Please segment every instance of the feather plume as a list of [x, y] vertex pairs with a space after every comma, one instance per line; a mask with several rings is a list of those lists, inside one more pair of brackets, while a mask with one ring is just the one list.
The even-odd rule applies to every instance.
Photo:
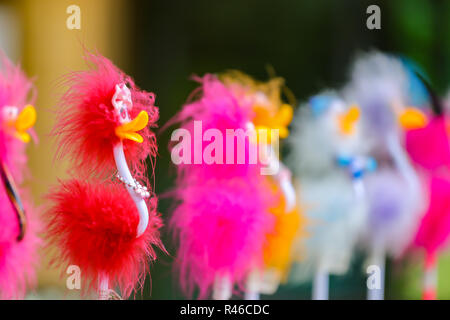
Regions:
[[[16, 241], [19, 230], [17, 218], [15, 213], [11, 207], [11, 203], [6, 194], [5, 188], [1, 188], [0, 199], [0, 203], [2, 210], [0, 217], [0, 247], [0, 299], [23, 299], [27, 289], [35, 287], [36, 283], [36, 272], [39, 262], [39, 256], [38, 251], [41, 246], [42, 242], [38, 235], [41, 229], [41, 225], [36, 213], [28, 198], [22, 197], [26, 214], [27, 222], [27, 228], [24, 237], [21, 241]], [[22, 190], [21, 194], [24, 195]]]
[[156, 256], [153, 246], [163, 248], [159, 238], [159, 229], [162, 225], [161, 217], [156, 212], [156, 198], [152, 198], [148, 204], [150, 221], [145, 233], [139, 237], [135, 237], [139, 218], [135, 205], [124, 186], [108, 183], [90, 183], [75, 179], [59, 183], [58, 188], [53, 189], [48, 197], [51, 205], [46, 214], [46, 227], [49, 243], [56, 246], [60, 251], [59, 258], [52, 263], [66, 267], [71, 264], [78, 265], [82, 272], [83, 289], [85, 293], [90, 289], [98, 289], [99, 274], [106, 274], [113, 284], [117, 283], [124, 298], [129, 296], [136, 286], [142, 288], [143, 278], [148, 270], [148, 262], [154, 260]]
[[66, 157], [72, 161], [73, 168], [78, 175], [102, 177], [110, 175], [115, 169], [113, 154], [113, 146], [119, 142], [114, 130], [120, 124], [112, 103], [116, 84], [126, 84], [131, 92], [133, 107], [129, 114], [132, 119], [141, 111], [146, 111], [149, 116], [149, 125], [140, 132], [146, 142], [141, 144], [127, 140], [123, 141], [125, 153], [135, 175], [140, 178], [145, 177], [145, 166], [144, 161], [148, 156], [155, 157], [157, 151], [156, 138], [150, 128], [155, 126], [159, 116], [158, 108], [154, 104], [155, 98], [154, 94], [140, 90], [134, 83], [132, 79], [121, 71], [109, 60], [103, 56], [86, 53], [86, 60], [89, 65], [90, 69], [86, 71], [73, 72], [65, 76], [62, 85], [69, 87], [61, 99], [60, 106], [57, 112], [57, 120], [53, 133], [57, 138], [59, 158]]
[[250, 182], [238, 179], [212, 180], [206, 181], [202, 184], [188, 186], [178, 189], [178, 198], [183, 201], [176, 209], [171, 220], [179, 245], [177, 259], [182, 288], [188, 295], [192, 295], [195, 287], [199, 289], [199, 299], [207, 296], [217, 274], [229, 274], [233, 283], [242, 284], [247, 274], [255, 267], [263, 267], [263, 246], [265, 242], [266, 233], [271, 230], [273, 223], [273, 217], [266, 211], [271, 199], [264, 196], [265, 186], [265, 179], [254, 179]]

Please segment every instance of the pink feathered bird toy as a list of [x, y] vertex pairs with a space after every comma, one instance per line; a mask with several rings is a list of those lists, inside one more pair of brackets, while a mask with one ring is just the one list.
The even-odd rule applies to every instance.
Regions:
[[437, 255], [448, 243], [450, 232], [450, 147], [448, 119], [443, 106], [426, 81], [424, 81], [430, 95], [433, 114], [425, 128], [408, 131], [406, 137], [406, 147], [408, 152], [422, 174], [428, 197], [428, 206], [422, 219], [414, 242], [415, 246], [419, 247], [424, 249], [426, 254], [425, 263], [425, 275], [423, 299], [436, 299], [437, 279], [436, 269]]
[[201, 78], [197, 78], [201, 85], [200, 89], [196, 90], [194, 96], [171, 122], [181, 122], [181, 128], [172, 133], [172, 142], [178, 141], [177, 145], [172, 145], [172, 159], [177, 165], [177, 179], [173, 197], [179, 202], [173, 214], [171, 224], [179, 245], [176, 263], [180, 277], [181, 287], [188, 296], [197, 293], [198, 299], [207, 298], [212, 292], [215, 299], [230, 299], [235, 284], [243, 292], [247, 277], [254, 268], [263, 266], [263, 247], [267, 233], [272, 230], [274, 219], [269, 210], [275, 204], [267, 178], [260, 174], [261, 164], [257, 161], [250, 161], [252, 149], [256, 144], [256, 135], [251, 139], [243, 133], [248, 129], [251, 133], [252, 104], [244, 105], [233, 94], [216, 76], [208, 74]]
[[83, 289], [93, 289], [97, 291], [100, 299], [107, 299], [114, 296], [112, 289], [119, 287], [123, 298], [128, 297], [137, 286], [142, 288], [143, 279], [148, 269], [148, 262], [155, 259], [154, 246], [164, 249], [158, 236], [162, 222], [157, 210], [157, 198], [149, 187], [145, 163], [146, 157], [155, 158], [157, 149], [155, 135], [149, 128], [155, 126], [158, 118], [158, 109], [154, 104], [154, 94], [139, 90], [131, 78], [114, 66], [111, 61], [99, 55], [87, 54], [91, 69], [87, 71], [74, 72], [66, 76], [64, 84], [70, 86], [62, 98], [61, 106], [57, 114], [57, 123], [54, 131], [59, 143], [59, 156], [67, 157], [73, 165], [74, 178], [63, 182], [49, 194], [51, 206], [47, 212], [47, 229], [50, 243], [57, 246], [61, 252], [56, 261], [64, 266], [77, 265], [81, 268]]
[[0, 299], [19, 299], [24, 297], [28, 285], [34, 285], [36, 276], [35, 272], [38, 260], [38, 249], [40, 245], [40, 240], [37, 235], [39, 224], [27, 191], [22, 186], [24, 179], [29, 177], [26, 165], [27, 160], [25, 150], [26, 143], [30, 141], [34, 134], [31, 129], [36, 120], [36, 112], [32, 104], [34, 100], [34, 89], [32, 84], [18, 66], [14, 65], [0, 52], [1, 65], [0, 74], [0, 172], [1, 179], [0, 186], [0, 205], [1, 209], [0, 216]]

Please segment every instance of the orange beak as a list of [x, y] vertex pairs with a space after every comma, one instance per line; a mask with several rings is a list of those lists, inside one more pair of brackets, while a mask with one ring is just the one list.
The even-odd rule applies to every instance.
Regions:
[[143, 141], [143, 137], [136, 132], [144, 129], [147, 125], [149, 120], [148, 115], [146, 111], [141, 111], [138, 116], [129, 122], [123, 124], [117, 127], [115, 130], [116, 135], [122, 140], [127, 139], [140, 143], [144, 142]]
[[421, 111], [415, 108], [411, 107], [408, 107], [403, 110], [402, 110], [398, 116], [398, 120], [402, 128], [406, 130], [409, 130], [422, 128], [426, 126], [428, 122], [428, 120], [425, 114]]
[[31, 105], [26, 105], [17, 117], [12, 124], [15, 129], [14, 136], [23, 142], [27, 143], [31, 140], [30, 136], [27, 132], [27, 130], [33, 127], [36, 121], [36, 112], [35, 108]]
[[[293, 116], [293, 107], [287, 104], [282, 104], [279, 110], [273, 117], [266, 108], [262, 107], [254, 107], [255, 114], [255, 118], [253, 120], [257, 133], [264, 129], [267, 133], [268, 142], [271, 143], [270, 129], [279, 129], [279, 137], [282, 139], [286, 138], [289, 134], [288, 126], [292, 120]], [[259, 142], [259, 136], [258, 139]]]
[[352, 105], [346, 113], [339, 115], [338, 119], [340, 131], [344, 134], [347, 135], [353, 134], [355, 129], [355, 126], [360, 116], [360, 111], [357, 105]]

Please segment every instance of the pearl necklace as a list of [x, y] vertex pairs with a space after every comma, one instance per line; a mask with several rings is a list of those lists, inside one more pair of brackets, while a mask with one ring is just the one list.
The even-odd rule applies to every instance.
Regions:
[[129, 182], [118, 173], [117, 172], [116, 177], [117, 179], [127, 186], [134, 190], [134, 192], [143, 198], [143, 199], [148, 198], [150, 197], [150, 193], [147, 188], [146, 186], [142, 186], [135, 178], [133, 178], [133, 182]]

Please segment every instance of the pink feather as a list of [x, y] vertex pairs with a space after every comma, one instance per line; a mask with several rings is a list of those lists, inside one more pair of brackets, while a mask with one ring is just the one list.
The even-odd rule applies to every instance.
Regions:
[[[39, 258], [38, 249], [40, 248], [42, 241], [37, 235], [41, 227], [33, 208], [29, 205], [30, 201], [25, 201], [24, 197], [22, 197], [27, 218], [27, 228], [24, 237], [21, 241], [16, 241], [19, 230], [18, 221], [15, 213], [12, 209], [10, 201], [7, 196], [4, 188], [2, 186], [0, 193], [0, 205], [2, 209], [2, 214], [0, 214], [0, 251], [0, 299], [22, 299], [25, 295], [27, 288], [33, 288], [36, 284], [36, 269], [39, 262]], [[20, 194], [23, 195], [23, 190]]]
[[[224, 151], [221, 158], [223, 164], [207, 164], [202, 157], [202, 164], [194, 164], [194, 155], [196, 151], [193, 144], [194, 139], [202, 139], [203, 137], [195, 137], [194, 128], [194, 121], [201, 121], [203, 133], [209, 129], [215, 129], [219, 130], [223, 138], [221, 142], [224, 150], [226, 145], [226, 130], [229, 129], [235, 130], [242, 129], [243, 131], [247, 130], [246, 124], [251, 118], [252, 114], [248, 105], [243, 105], [222, 82], [219, 81], [215, 75], [207, 74], [202, 78], [194, 78], [202, 84], [194, 93], [198, 99], [188, 102], [183, 108], [168, 124], [179, 122], [182, 124], [181, 128], [186, 130], [190, 133], [191, 139], [191, 159], [190, 164], [180, 164], [177, 168], [180, 177], [192, 179], [199, 181], [213, 177], [218, 178], [222, 178], [239, 176], [243, 178], [247, 175], [252, 175], [260, 168], [258, 163], [253, 164], [249, 162], [249, 139], [245, 137], [245, 160], [243, 164], [238, 163], [238, 140], [236, 137], [234, 145], [232, 163], [228, 164], [226, 160], [226, 152]], [[199, 154], [203, 155], [209, 142], [203, 142]]]
[[424, 248], [430, 256], [438, 252], [448, 241], [450, 230], [450, 202], [448, 201], [450, 198], [450, 177], [445, 177], [431, 176], [429, 183], [429, 189], [430, 193], [429, 206], [422, 220], [417, 233], [415, 241], [416, 245]]
[[429, 124], [425, 127], [420, 129], [411, 130], [407, 132], [406, 146], [407, 150], [414, 162], [424, 169], [428, 172], [432, 172], [444, 167], [450, 168], [450, 153], [449, 140], [447, 134], [446, 118], [442, 117], [431, 117]]
[[239, 178], [226, 180], [210, 180], [200, 184], [182, 187], [177, 190], [177, 196], [182, 202], [175, 210], [171, 222], [176, 234], [179, 244], [177, 259], [178, 269], [180, 273], [181, 286], [185, 293], [191, 296], [195, 287], [199, 289], [199, 298], [207, 297], [212, 286], [216, 275], [229, 275], [233, 283], [242, 284], [249, 272], [255, 267], [262, 267], [263, 262], [262, 251], [267, 233], [271, 231], [274, 223], [273, 216], [268, 213], [268, 208], [272, 203], [267, 191], [266, 180], [254, 177], [252, 183]]
[[422, 247], [426, 250], [428, 255], [431, 256], [438, 252], [448, 241], [450, 233], [450, 206], [448, 202], [450, 195], [450, 148], [446, 124], [446, 120], [443, 116], [432, 118], [427, 126], [421, 129], [412, 130], [407, 133], [406, 140], [406, 147], [412, 159], [418, 166], [421, 170], [427, 183], [429, 196], [428, 207], [423, 217], [416, 235], [415, 245]]

